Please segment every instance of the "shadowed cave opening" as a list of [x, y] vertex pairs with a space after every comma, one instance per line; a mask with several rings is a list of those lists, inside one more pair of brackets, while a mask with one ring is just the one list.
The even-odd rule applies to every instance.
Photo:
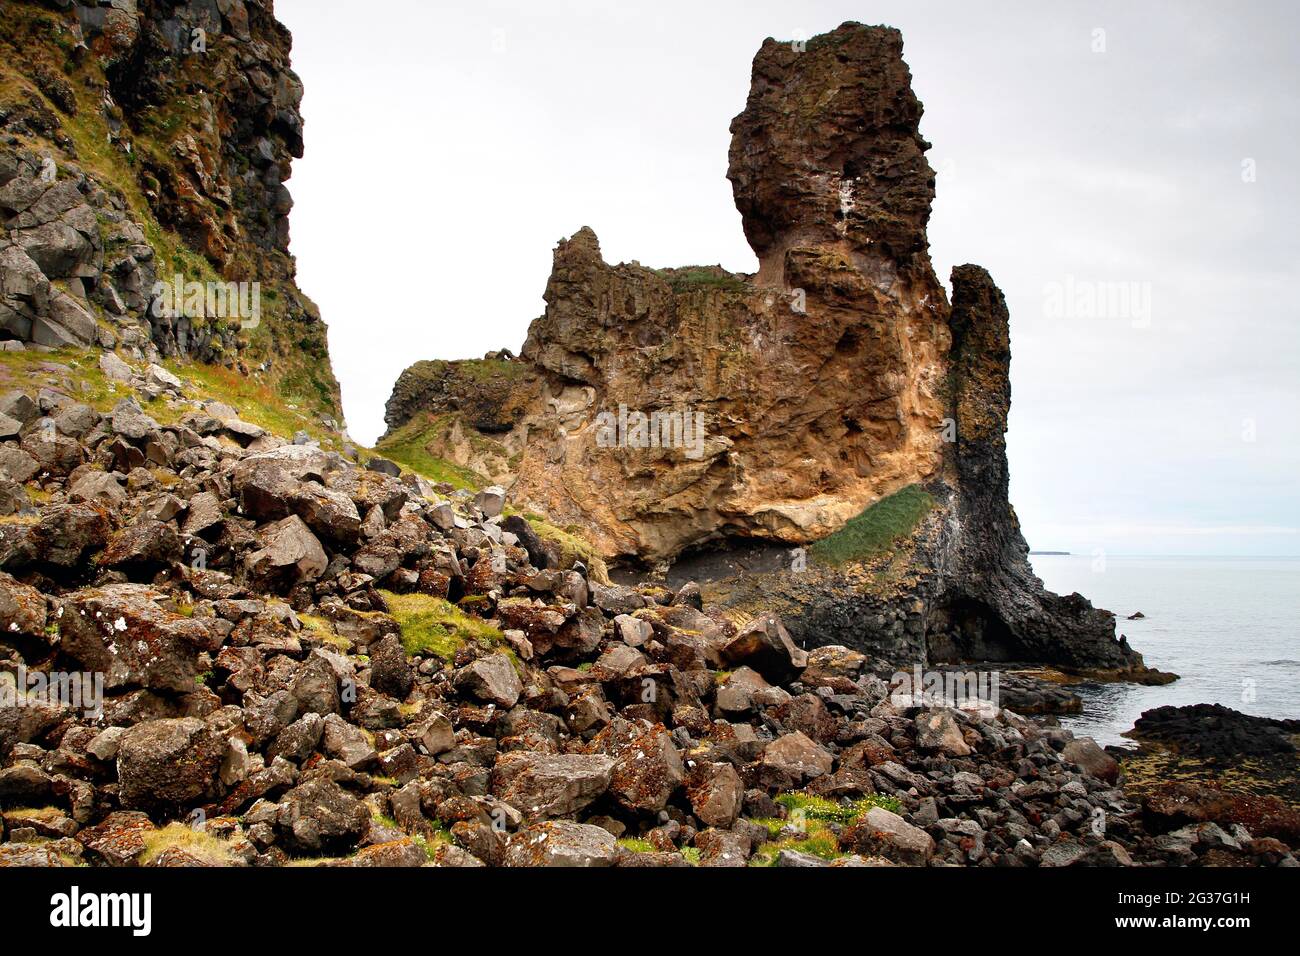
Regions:
[[1028, 653], [1022, 642], [1011, 632], [1004, 620], [983, 602], [969, 597], [953, 597], [932, 610], [927, 629], [928, 658], [931, 664], [939, 664], [994, 661], [1005, 662], [1029, 659]]

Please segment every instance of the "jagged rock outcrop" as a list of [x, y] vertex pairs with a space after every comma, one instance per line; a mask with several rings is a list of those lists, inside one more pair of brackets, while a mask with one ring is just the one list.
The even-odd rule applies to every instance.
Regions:
[[293, 158], [302, 155], [301, 84], [289, 66], [290, 37], [267, 2], [238, 0], [94, 2], [15, 0], [0, 19], [0, 228], [0, 339], [5, 349], [90, 346], [121, 350], [132, 360], [178, 357], [260, 370], [269, 384], [291, 383], [294, 399], [317, 407], [325, 416], [340, 420], [339, 397], [317, 308], [296, 287], [287, 226], [292, 200], [285, 185]]
[[[703, 550], [761, 541], [776, 547], [808, 545], [880, 523], [873, 510], [901, 492], [927, 505], [872, 546], [813, 548], [811, 573], [780, 555], [767, 561], [768, 578], [747, 572], [730, 587], [732, 606], [743, 613], [777, 609], [801, 641], [849, 643], [895, 661], [969, 659], [1031, 660], [1124, 673], [1140, 669], [1140, 658], [1114, 636], [1114, 618], [1080, 598], [1049, 595], [1033, 574], [1008, 493], [1004, 434], [1010, 402], [1008, 316], [1001, 294], [983, 269], [966, 265], [953, 271], [951, 304], [929, 261], [926, 228], [935, 185], [918, 127], [921, 114], [896, 30], [849, 23], [798, 48], [769, 39], [755, 57], [749, 101], [733, 122], [729, 174], [747, 238], [761, 262], [757, 275], [732, 275], [717, 267], [663, 270], [605, 262], [590, 228], [557, 245], [544, 314], [531, 324], [520, 358], [496, 356], [478, 363], [418, 363], [401, 375], [386, 412], [391, 435], [417, 431], [427, 450], [510, 486], [513, 499], [588, 530], [605, 556], [646, 566], [688, 558], [677, 578], [728, 575], [690, 557]], [[652, 416], [647, 441], [638, 441], [637, 413]]]

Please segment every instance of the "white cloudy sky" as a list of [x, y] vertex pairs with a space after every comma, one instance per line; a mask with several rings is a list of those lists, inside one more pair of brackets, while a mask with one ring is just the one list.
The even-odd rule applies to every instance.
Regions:
[[[501, 346], [517, 350], [538, 313], [555, 242], [590, 224], [608, 260], [660, 266], [717, 263], [741, 272], [756, 269], [725, 179], [729, 121], [744, 105], [752, 56], [765, 37], [811, 36], [851, 19], [900, 27], [939, 181], [930, 235], [936, 269], [945, 281], [952, 265], [972, 261], [988, 268], [1009, 299], [1013, 333], [1012, 495], [1033, 548], [1114, 553], [1300, 554], [1300, 311], [1297, 307], [1300, 115], [1296, 8], [1284, 2], [863, 2], [609, 2], [379, 0], [365, 10], [342, 0], [276, 0], [276, 13], [295, 34], [293, 64], [304, 80], [307, 155], [294, 166], [293, 242], [302, 287], [322, 306], [352, 434], [369, 443], [383, 430], [383, 405], [400, 370], [417, 359], [474, 357]], [[1053, 290], [1100, 288], [1099, 282], [1139, 292], [1133, 314], [1090, 316], [1083, 307], [1054, 309]]]

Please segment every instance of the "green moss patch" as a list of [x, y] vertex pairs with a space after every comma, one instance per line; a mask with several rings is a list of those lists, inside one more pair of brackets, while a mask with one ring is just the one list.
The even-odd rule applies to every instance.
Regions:
[[717, 290], [726, 292], [743, 293], [749, 288], [744, 280], [718, 267], [697, 266], [656, 270], [657, 274], [669, 282], [674, 292], [680, 294], [698, 290]]
[[498, 646], [504, 639], [502, 633], [495, 627], [480, 619], [467, 614], [455, 605], [443, 599], [421, 594], [398, 594], [387, 591], [381, 591], [391, 615], [399, 624], [403, 646], [408, 655], [433, 655], [445, 660], [451, 660], [460, 646], [469, 641]]

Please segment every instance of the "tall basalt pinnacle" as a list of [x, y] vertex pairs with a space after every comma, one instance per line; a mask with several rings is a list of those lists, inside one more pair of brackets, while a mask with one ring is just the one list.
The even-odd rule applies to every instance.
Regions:
[[[1029, 566], [1025, 541], [1007, 497], [1006, 425], [1010, 399], [1008, 314], [1001, 294], [983, 269], [964, 265], [953, 272], [953, 306], [932, 268], [925, 233], [935, 186], [898, 30], [847, 23], [799, 48], [768, 39], [756, 55], [748, 103], [732, 123], [729, 174], [747, 238], [761, 261], [758, 275], [736, 275], [716, 266], [656, 270], [604, 261], [596, 235], [586, 227], [556, 246], [544, 313], [531, 324], [519, 360], [503, 352], [477, 362], [421, 362], [402, 373], [386, 411], [392, 444], [410, 443], [509, 487], [514, 503], [581, 530], [604, 557], [631, 564], [673, 567], [669, 574], [716, 578], [744, 567], [726, 599], [742, 614], [777, 611], [804, 642], [860, 645], [878, 660], [1034, 660], [1127, 673], [1141, 658], [1115, 639], [1113, 618], [1080, 598], [1047, 594]], [[622, 423], [635, 415], [675, 414], [686, 424], [703, 421], [703, 432], [678, 443], [626, 441]], [[808, 573], [792, 574], [784, 547], [811, 545]]]
[[926, 228], [934, 193], [934, 173], [924, 155], [929, 146], [917, 131], [923, 108], [912, 91], [910, 71], [902, 58], [903, 38], [896, 29], [845, 23], [833, 32], [814, 38], [801, 47], [768, 38], [754, 59], [752, 84], [745, 110], [732, 121], [729, 175], [747, 239], [760, 260], [759, 284], [781, 286], [786, 275], [785, 256], [792, 247], [836, 248], [875, 280], [930, 274]]
[[956, 476], [951, 520], [941, 536], [942, 598], [936, 606], [951, 625], [958, 657], [987, 656], [992, 646], [1019, 659], [1045, 660], [1072, 667], [1127, 671], [1141, 666], [1141, 659], [1123, 642], [1114, 641], [1114, 615], [1091, 605], [1078, 594], [1062, 597], [1046, 591], [1028, 563], [1029, 549], [1008, 496], [1008, 467], [1005, 436], [1011, 401], [1009, 313], [1003, 295], [984, 268], [964, 264], [953, 269], [951, 380], [953, 385], [956, 440], [952, 447]]

